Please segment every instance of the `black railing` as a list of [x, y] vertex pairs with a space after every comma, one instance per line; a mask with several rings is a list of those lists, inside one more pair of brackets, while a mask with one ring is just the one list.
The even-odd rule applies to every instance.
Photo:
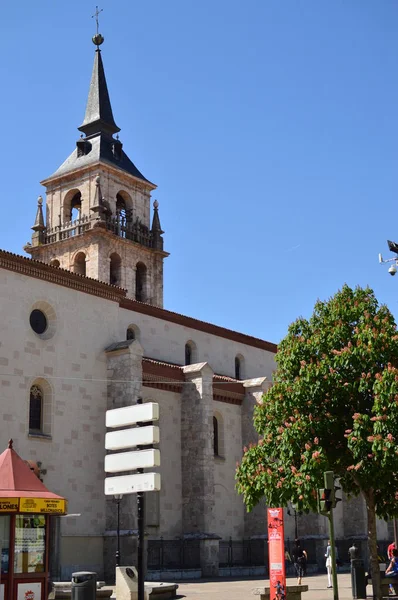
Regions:
[[180, 538], [173, 540], [166, 540], [161, 537], [159, 540], [148, 540], [148, 559], [147, 564], [148, 570], [155, 570], [174, 569], [178, 570], [191, 569], [200, 569], [200, 542], [197, 540], [188, 540]]
[[231, 537], [228, 541], [222, 540], [219, 543], [219, 567], [226, 567], [253, 566], [268, 566], [268, 550], [267, 543], [262, 539], [252, 539], [232, 540]]
[[134, 242], [136, 242], [147, 247], [152, 247], [152, 235], [148, 227], [147, 227], [137, 220], [134, 222], [127, 217], [121, 214], [116, 214], [115, 216], [108, 217], [106, 224], [107, 229], [118, 236]]

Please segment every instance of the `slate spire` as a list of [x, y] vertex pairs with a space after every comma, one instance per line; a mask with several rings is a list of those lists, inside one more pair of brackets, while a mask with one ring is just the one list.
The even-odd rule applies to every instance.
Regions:
[[114, 120], [109, 96], [101, 53], [99, 46], [103, 43], [104, 39], [101, 34], [97, 33], [93, 38], [93, 42], [97, 47], [95, 54], [94, 62], [85, 114], [83, 123], [78, 129], [84, 133], [88, 137], [103, 133], [111, 136], [120, 131]]

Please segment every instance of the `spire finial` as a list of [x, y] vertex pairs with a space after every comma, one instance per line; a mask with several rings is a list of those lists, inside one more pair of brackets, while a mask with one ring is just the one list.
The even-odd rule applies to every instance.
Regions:
[[91, 17], [96, 19], [96, 33], [93, 37], [92, 39], [93, 43], [97, 46], [97, 50], [99, 47], [104, 41], [104, 37], [99, 33], [99, 14], [104, 10], [102, 9], [98, 10], [98, 6], [96, 6], [96, 11], [93, 16]]
[[8, 443], [8, 449], [13, 449], [13, 441], [11, 438]]

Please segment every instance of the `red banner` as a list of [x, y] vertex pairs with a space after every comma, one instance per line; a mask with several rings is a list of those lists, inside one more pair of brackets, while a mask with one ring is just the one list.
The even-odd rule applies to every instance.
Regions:
[[284, 537], [284, 527], [283, 508], [268, 508], [267, 512], [268, 518], [269, 561], [270, 585], [270, 600], [286, 600], [286, 583], [285, 560]]

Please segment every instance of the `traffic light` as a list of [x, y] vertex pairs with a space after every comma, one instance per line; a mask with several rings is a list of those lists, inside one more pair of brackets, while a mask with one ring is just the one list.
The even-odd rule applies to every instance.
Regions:
[[332, 489], [328, 488], [319, 488], [318, 491], [318, 512], [322, 514], [329, 514], [332, 508], [333, 508], [333, 504], [331, 499], [332, 493]]
[[334, 485], [333, 496], [333, 507], [335, 508], [338, 502], [342, 501], [342, 499], [337, 497], [336, 496], [336, 491], [337, 493], [340, 489], [341, 491], [341, 487]]
[[330, 499], [332, 503], [332, 507], [335, 508], [337, 504], [342, 499], [336, 497], [336, 492], [337, 492], [342, 489], [339, 486], [335, 485], [335, 476], [333, 472], [332, 471], [328, 471], [324, 473], [324, 482], [325, 488], [330, 489], [331, 491]]

